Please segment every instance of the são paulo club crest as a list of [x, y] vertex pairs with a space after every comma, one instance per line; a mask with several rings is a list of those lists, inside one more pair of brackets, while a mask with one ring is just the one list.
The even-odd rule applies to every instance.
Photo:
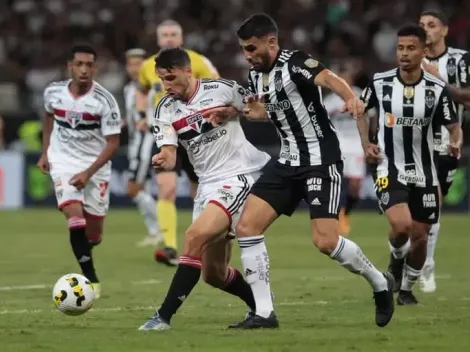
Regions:
[[79, 112], [69, 111], [67, 111], [65, 115], [65, 118], [72, 128], [76, 128], [81, 121], [83, 116], [83, 113]]
[[203, 124], [203, 119], [204, 121], [202, 114], [198, 113], [195, 115], [191, 116], [186, 119], [188, 126], [189, 127], [199, 133], [201, 133], [202, 126]]

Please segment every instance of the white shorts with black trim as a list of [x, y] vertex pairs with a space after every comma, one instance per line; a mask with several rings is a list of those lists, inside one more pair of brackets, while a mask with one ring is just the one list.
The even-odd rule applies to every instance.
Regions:
[[223, 181], [204, 184], [200, 184], [198, 188], [198, 192], [194, 201], [193, 214], [193, 222], [199, 217], [209, 203], [212, 203], [220, 207], [227, 215], [230, 221], [231, 227], [230, 231], [234, 231], [243, 210], [247, 198], [250, 192], [252, 186], [259, 176], [260, 172], [245, 174], [231, 177]]

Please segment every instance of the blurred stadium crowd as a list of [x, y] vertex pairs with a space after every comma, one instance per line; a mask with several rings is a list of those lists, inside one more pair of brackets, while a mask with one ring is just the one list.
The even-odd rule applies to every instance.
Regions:
[[406, 21], [416, 21], [421, 11], [426, 8], [442, 9], [450, 19], [449, 44], [461, 48], [470, 48], [470, 1], [460, 0], [437, 1], [433, 0], [236, 0], [45, 0], [5, 0], [0, 2], [0, 105], [4, 111], [29, 110], [40, 114], [44, 87], [51, 81], [67, 77], [65, 66], [68, 50], [73, 43], [83, 41], [93, 44], [99, 52], [99, 62], [100, 72], [96, 79], [120, 99], [123, 86], [127, 80], [124, 69], [124, 51], [132, 47], [144, 47], [150, 54], [156, 51], [155, 29], [157, 24], [167, 18], [175, 19], [183, 25], [186, 46], [202, 53], [211, 59], [224, 77], [245, 82], [248, 67], [239, 49], [235, 29], [243, 19], [253, 12], [267, 11], [279, 22], [281, 46], [305, 50], [318, 58], [334, 70], [341, 68], [358, 72], [358, 85], [362, 86], [371, 73], [394, 66], [396, 29]]

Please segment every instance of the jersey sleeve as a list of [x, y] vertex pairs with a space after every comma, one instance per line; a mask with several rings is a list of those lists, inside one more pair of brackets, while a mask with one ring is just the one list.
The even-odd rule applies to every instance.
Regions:
[[121, 133], [121, 114], [117, 103], [115, 98], [111, 93], [107, 92], [105, 95], [104, 105], [103, 106], [101, 116], [101, 130], [103, 135], [105, 136], [119, 134]]
[[447, 88], [444, 87], [439, 99], [433, 119], [435, 124], [440, 125], [448, 125], [459, 122], [455, 109], [454, 105], [451, 99]]
[[288, 66], [289, 72], [293, 81], [297, 83], [301, 82], [312, 83], [315, 78], [319, 73], [325, 69], [325, 66], [321, 63], [313, 58], [307, 53], [303, 51], [299, 51], [291, 55], [293, 56], [289, 59]]
[[378, 108], [378, 101], [375, 89], [374, 81], [373, 81], [369, 83], [369, 84], [363, 91], [360, 98], [364, 103], [365, 105], [365, 110], [368, 111], [374, 108]]
[[225, 104], [233, 106], [238, 110], [242, 110], [245, 105], [244, 100], [247, 95], [246, 89], [234, 81], [228, 81], [223, 85], [224, 89], [223, 97], [222, 99]]
[[470, 53], [466, 53], [461, 59], [459, 62], [459, 77], [460, 83], [462, 88], [466, 88], [470, 87]]
[[148, 76], [147, 61], [145, 61], [141, 66], [139, 70], [138, 84], [140, 88], [146, 89], [147, 90], [151, 88], [151, 83]]
[[52, 105], [52, 92], [50, 87], [48, 87], [44, 90], [43, 97], [44, 107], [45, 111], [49, 114], [53, 114], [54, 111]]
[[204, 56], [202, 55], [198, 55], [197, 65], [196, 66], [197, 70], [194, 73], [195, 77], [199, 79], [206, 78], [218, 78], [219, 74], [217, 70], [210, 60]]
[[155, 109], [155, 111], [152, 130], [154, 135], [157, 147], [161, 148], [163, 146], [167, 145], [171, 145], [178, 146], [178, 136], [176, 131], [172, 124], [171, 117], [171, 111], [166, 107], [167, 99], [162, 98], [159, 103]]

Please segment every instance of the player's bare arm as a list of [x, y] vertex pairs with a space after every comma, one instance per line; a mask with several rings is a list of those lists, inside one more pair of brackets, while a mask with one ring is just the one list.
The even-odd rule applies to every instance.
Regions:
[[449, 155], [458, 158], [456, 159], [460, 159], [461, 155], [462, 137], [462, 131], [461, 127], [459, 123], [454, 123], [445, 126], [446, 128], [449, 132], [449, 140], [448, 151]]
[[314, 83], [315, 85], [329, 89], [339, 96], [345, 101], [345, 105], [342, 110], [342, 112], [350, 112], [355, 119], [362, 117], [364, 114], [364, 105], [362, 101], [358, 98], [357, 98], [352, 89], [346, 82], [346, 81], [327, 69], [323, 69], [319, 74], [315, 76]]
[[141, 85], [139, 85], [136, 91], [136, 109], [139, 115], [140, 121], [139, 119], [136, 123], [136, 128], [139, 130], [144, 131], [148, 129], [146, 114], [147, 107], [148, 103], [148, 94], [149, 90], [148, 88]]
[[38, 162], [37, 165], [43, 173], [49, 173], [49, 165], [47, 157], [47, 151], [49, 147], [51, 133], [53, 128], [54, 120], [54, 116], [50, 113], [46, 113], [44, 117], [43, 123], [42, 136], [42, 153]]
[[110, 161], [113, 156], [119, 148], [120, 142], [120, 137], [119, 133], [114, 135], [109, 135], [105, 137], [107, 142], [107, 144], [93, 164], [88, 168], [82, 172], [75, 175], [70, 179], [69, 183], [74, 186], [79, 190], [83, 189], [86, 185], [91, 177], [109, 161]]
[[155, 169], [169, 171], [173, 170], [176, 164], [177, 152], [177, 146], [173, 145], [165, 145], [161, 147], [161, 151], [157, 154], [152, 157], [152, 165]]
[[203, 115], [213, 126], [218, 126], [230, 120], [236, 119], [241, 113], [235, 106], [224, 106], [222, 107], [218, 107], [210, 109], [204, 112]]
[[447, 84], [446, 87], [449, 92], [451, 99], [455, 102], [464, 105], [465, 109], [470, 109], [470, 88], [458, 88], [454, 86]]

